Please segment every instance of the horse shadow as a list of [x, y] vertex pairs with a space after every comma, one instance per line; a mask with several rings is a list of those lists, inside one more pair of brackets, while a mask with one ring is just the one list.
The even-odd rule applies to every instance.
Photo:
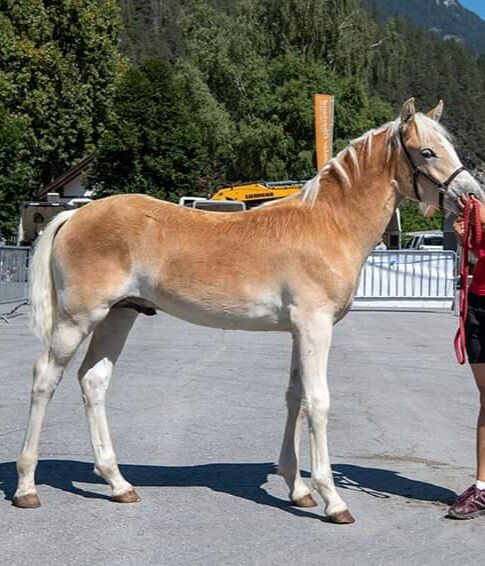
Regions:
[[[119, 466], [122, 473], [134, 486], [153, 487], [205, 487], [213, 491], [241, 498], [263, 505], [280, 509], [294, 515], [325, 520], [321, 515], [310, 511], [292, 507], [289, 502], [269, 494], [263, 487], [277, 471], [276, 466], [272, 463], [215, 463], [190, 466], [166, 466], [123, 464]], [[408, 478], [395, 471], [347, 464], [337, 464], [332, 467], [336, 486], [343, 489], [357, 490], [368, 496], [383, 498], [398, 496], [417, 501], [435, 503], [450, 503], [457, 497], [453, 491], [436, 485]], [[93, 473], [93, 463], [71, 460], [40, 460], [38, 466], [35, 479], [38, 485], [46, 485], [87, 498], [108, 499], [107, 495], [76, 486], [75, 483], [92, 484], [106, 484]], [[17, 476], [15, 462], [0, 463], [0, 489], [4, 492], [6, 500], [11, 500], [15, 491]], [[303, 477], [309, 477], [309, 472], [302, 472]]]

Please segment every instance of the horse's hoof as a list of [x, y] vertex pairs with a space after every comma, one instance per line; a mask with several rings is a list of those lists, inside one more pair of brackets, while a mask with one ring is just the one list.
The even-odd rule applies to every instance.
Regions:
[[34, 493], [18, 496], [14, 496], [12, 501], [12, 505], [19, 508], [38, 508], [41, 504], [38, 495]]
[[304, 508], [309, 508], [316, 507], [317, 503], [310, 493], [304, 496], [291, 502], [293, 506]]
[[348, 510], [343, 510], [345, 511], [338, 512], [328, 516], [327, 518], [329, 522], [336, 524], [351, 524], [355, 522], [355, 520], [351, 514]]
[[123, 494], [111, 496], [110, 500], [114, 502], [121, 503], [136, 503], [141, 501], [141, 499], [138, 495], [134, 489], [131, 489]]

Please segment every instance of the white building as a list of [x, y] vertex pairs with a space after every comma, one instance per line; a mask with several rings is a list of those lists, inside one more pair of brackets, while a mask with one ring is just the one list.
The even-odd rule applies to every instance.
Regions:
[[38, 201], [23, 203], [21, 213], [18, 235], [18, 244], [27, 243], [32, 243], [54, 216], [63, 210], [80, 207], [91, 200], [92, 192], [86, 186], [88, 171], [96, 156], [92, 153], [40, 190], [38, 194]]

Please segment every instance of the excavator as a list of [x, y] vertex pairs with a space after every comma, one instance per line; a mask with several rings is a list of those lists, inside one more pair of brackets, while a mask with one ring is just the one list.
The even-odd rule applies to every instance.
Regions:
[[245, 203], [247, 209], [260, 205], [268, 201], [286, 197], [298, 193], [306, 181], [298, 181], [290, 180], [288, 181], [277, 181], [275, 182], [261, 181], [237, 184], [217, 190], [210, 198], [210, 200], [221, 201], [237, 201]]

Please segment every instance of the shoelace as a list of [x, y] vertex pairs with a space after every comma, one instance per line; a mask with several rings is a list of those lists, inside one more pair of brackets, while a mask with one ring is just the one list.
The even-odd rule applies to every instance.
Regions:
[[470, 250], [479, 246], [482, 238], [482, 229], [480, 221], [480, 211], [479, 204], [472, 196], [468, 200], [464, 210], [464, 234], [460, 264], [459, 281], [460, 281], [459, 304], [459, 326], [454, 341], [455, 352], [458, 363], [462, 365], [466, 362], [466, 322], [468, 307], [468, 282], [469, 268], [468, 263]]

